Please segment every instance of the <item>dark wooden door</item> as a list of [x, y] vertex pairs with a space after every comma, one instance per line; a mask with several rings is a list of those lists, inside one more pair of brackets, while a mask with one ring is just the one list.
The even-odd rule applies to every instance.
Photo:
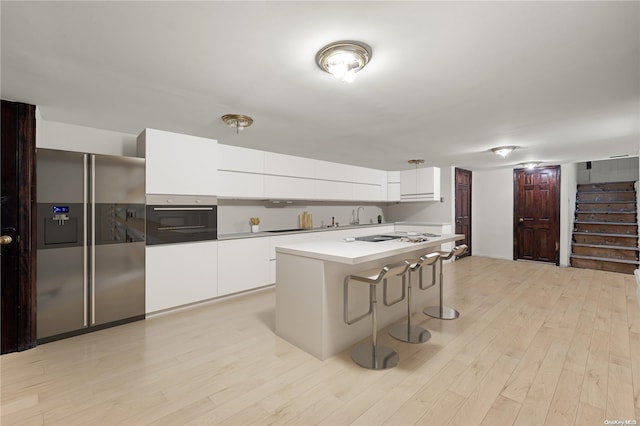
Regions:
[[554, 263], [559, 266], [559, 251], [560, 189], [560, 170], [559, 165], [532, 169], [514, 169], [514, 260], [521, 259]]
[[455, 168], [455, 234], [465, 234], [465, 239], [456, 241], [456, 245], [465, 244], [468, 246], [467, 252], [460, 257], [471, 256], [471, 207], [472, 185], [472, 172], [467, 170]]
[[1, 342], [0, 353], [6, 353], [28, 349], [36, 345], [36, 301], [35, 272], [36, 234], [35, 201], [35, 106], [2, 100], [2, 119], [0, 171], [1, 176], [0, 209], [0, 226], [4, 244], [0, 245], [1, 322]]

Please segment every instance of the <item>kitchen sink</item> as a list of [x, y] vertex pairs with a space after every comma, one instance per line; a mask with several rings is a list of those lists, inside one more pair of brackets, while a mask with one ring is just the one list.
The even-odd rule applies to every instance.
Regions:
[[378, 242], [389, 241], [401, 238], [403, 237], [396, 235], [383, 235], [377, 234], [379, 235], [374, 235], [359, 237], [354, 238], [358, 241], [374, 242]]

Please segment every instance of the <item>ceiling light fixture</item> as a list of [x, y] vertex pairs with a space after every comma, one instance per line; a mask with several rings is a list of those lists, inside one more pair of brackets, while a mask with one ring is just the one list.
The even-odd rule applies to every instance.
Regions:
[[501, 147], [496, 147], [491, 149], [491, 151], [497, 155], [503, 157], [501, 158], [506, 158], [512, 151], [518, 148], [517, 146], [503, 146]]
[[522, 163], [519, 163], [519, 165], [527, 169], [528, 170], [532, 170], [542, 163], [540, 162], [526, 162]]
[[361, 42], [353, 41], [337, 41], [329, 44], [320, 49], [316, 55], [316, 64], [323, 70], [331, 74], [337, 79], [349, 83], [354, 81], [356, 73], [360, 71], [370, 61], [372, 54], [371, 48], [367, 45]]
[[245, 128], [251, 126], [253, 122], [252, 118], [248, 116], [239, 114], [226, 114], [221, 117], [222, 121], [229, 126], [235, 128], [237, 133], [238, 133]]

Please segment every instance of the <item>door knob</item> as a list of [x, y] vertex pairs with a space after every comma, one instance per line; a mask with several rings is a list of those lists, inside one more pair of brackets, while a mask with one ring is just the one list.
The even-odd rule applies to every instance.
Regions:
[[12, 241], [12, 237], [7, 235], [4, 235], [0, 236], [0, 245], [6, 245], [11, 243]]
[[524, 218], [520, 217], [519, 220], [520, 223], [524, 222]]

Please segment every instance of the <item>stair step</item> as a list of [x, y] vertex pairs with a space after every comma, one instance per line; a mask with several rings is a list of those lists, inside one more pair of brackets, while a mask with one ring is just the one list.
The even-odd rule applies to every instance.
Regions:
[[576, 235], [603, 236], [601, 237], [612, 237], [633, 238], [639, 238], [639, 234], [622, 234], [608, 233], [588, 232], [574, 231], [573, 234]]
[[635, 204], [635, 200], [622, 200], [602, 201], [595, 200], [593, 201], [582, 201], [582, 204]]
[[636, 269], [638, 269], [639, 261], [615, 260], [590, 256], [572, 255], [571, 256], [571, 266], [578, 268], [600, 270], [623, 273], [629, 274], [633, 274]]
[[573, 242], [572, 246], [584, 247], [597, 248], [609, 249], [618, 250], [627, 250], [640, 251], [640, 249], [636, 246], [629, 246], [627, 247], [623, 246], [603, 245], [595, 244], [581, 243], [577, 243]]
[[574, 224], [581, 224], [602, 225], [623, 225], [630, 226], [636, 225], [637, 227], [637, 223], [619, 222], [612, 222], [592, 221], [574, 221]]
[[615, 234], [591, 232], [573, 232], [572, 242], [580, 244], [588, 244], [612, 246], [627, 247], [638, 247], [638, 235], [634, 234]]
[[635, 235], [638, 234], [638, 224], [636, 223], [603, 222], [588, 222], [576, 221], [574, 224], [574, 231], [581, 232], [588, 232], [603, 233]]
[[638, 260], [638, 251], [637, 247], [628, 247], [608, 246], [573, 243], [572, 246], [572, 254], [574, 255], [594, 257], [611, 260]]
[[634, 202], [636, 197], [636, 193], [631, 191], [627, 192], [618, 192], [612, 193], [608, 192], [596, 193], [577, 193], [577, 202]]
[[609, 262], [627, 264], [640, 265], [640, 261], [638, 260], [615, 259], [599, 257], [592, 256], [580, 255], [571, 254], [570, 257], [578, 259], [591, 260], [605, 262]]
[[634, 190], [579, 190], [578, 189], [577, 194], [634, 194], [637, 192]]
[[635, 190], [634, 181], [624, 181], [620, 182], [595, 183], [587, 184], [580, 184], [576, 187], [578, 191], [591, 191], [596, 192], [596, 191], [619, 190]]
[[637, 210], [636, 203], [580, 203], [576, 203], [576, 212], [587, 211], [597, 211], [602, 212], [607, 211], [624, 212], [628, 212], [635, 213]]
[[576, 221], [583, 222], [591, 222], [624, 223], [628, 223], [632, 224], [637, 223], [636, 216], [633, 212], [592, 212], [576, 211]]
[[623, 214], [634, 215], [637, 213], [634, 211], [625, 211], [621, 212], [615, 211], [602, 211], [594, 210], [590, 211], [584, 210], [580, 210], [582, 211], [576, 211], [576, 213], [591, 214]]

